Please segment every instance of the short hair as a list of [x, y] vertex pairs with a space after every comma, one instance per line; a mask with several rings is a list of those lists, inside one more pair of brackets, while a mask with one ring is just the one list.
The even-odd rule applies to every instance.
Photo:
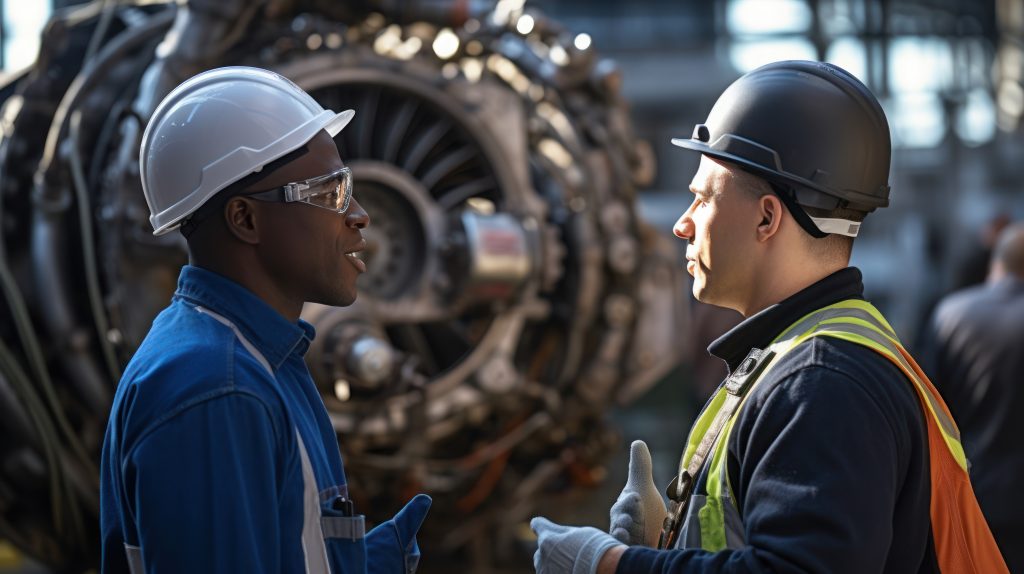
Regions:
[[1000, 234], [993, 250], [992, 260], [1001, 264], [1006, 272], [1024, 280], [1024, 223], [1015, 223], [1007, 227]]
[[[816, 238], [801, 226], [802, 234], [813, 252], [831, 260], [843, 260], [848, 261], [851, 255], [854, 241], [853, 237], [836, 234], [829, 234], [823, 238]], [[772, 184], [762, 177], [742, 169], [730, 170], [735, 181], [742, 187], [752, 193], [757, 198], [770, 194], [776, 193]], [[862, 221], [867, 214], [863, 212], [849, 209], [824, 210], [824, 209], [800, 206], [809, 216], [836, 218], [854, 221]]]

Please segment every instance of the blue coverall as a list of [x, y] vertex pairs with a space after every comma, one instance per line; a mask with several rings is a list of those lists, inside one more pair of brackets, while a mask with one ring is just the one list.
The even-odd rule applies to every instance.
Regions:
[[347, 483], [335, 433], [303, 358], [316, 332], [306, 321], [291, 322], [241, 285], [210, 271], [186, 265], [170, 306], [161, 312], [125, 372], [117, 390], [103, 447], [101, 470], [102, 571], [108, 573], [144, 570], [148, 574], [163, 572], [327, 572], [364, 573], [368, 546], [377, 566], [388, 563], [405, 563], [405, 552], [415, 550], [415, 538], [396, 543], [393, 525], [375, 540], [361, 537], [362, 516], [346, 516]]

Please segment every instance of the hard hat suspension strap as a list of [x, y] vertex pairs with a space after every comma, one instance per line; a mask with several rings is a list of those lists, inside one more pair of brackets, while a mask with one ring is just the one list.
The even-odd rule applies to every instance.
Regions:
[[769, 184], [774, 192], [780, 199], [800, 226], [803, 229], [813, 237], [819, 239], [825, 238], [830, 234], [837, 234], [855, 238], [859, 232], [861, 222], [838, 218], [812, 217], [797, 203], [794, 193], [790, 189], [770, 180]]

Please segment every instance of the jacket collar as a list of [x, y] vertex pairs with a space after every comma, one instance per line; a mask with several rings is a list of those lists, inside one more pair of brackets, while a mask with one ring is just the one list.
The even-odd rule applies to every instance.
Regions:
[[1009, 274], [997, 280], [986, 284], [987, 288], [993, 291], [1009, 295], [1013, 295], [1024, 292], [1024, 279]]
[[857, 268], [848, 267], [830, 275], [782, 301], [767, 308], [748, 318], [713, 342], [707, 349], [711, 354], [725, 361], [731, 373], [747, 355], [752, 348], [765, 349], [785, 329], [802, 317], [814, 311], [843, 300], [852, 299], [863, 299], [863, 286], [861, 273]]
[[293, 324], [256, 295], [238, 283], [212, 271], [187, 264], [181, 271], [175, 296], [208, 309], [229, 319], [239, 330], [264, 356], [276, 372], [291, 354], [304, 355], [315, 336], [315, 329], [307, 322], [301, 319]]

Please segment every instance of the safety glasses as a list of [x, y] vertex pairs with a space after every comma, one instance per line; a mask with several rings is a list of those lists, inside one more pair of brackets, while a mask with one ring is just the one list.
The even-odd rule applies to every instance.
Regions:
[[289, 183], [277, 188], [253, 194], [246, 194], [245, 197], [265, 201], [288, 202], [300, 202], [326, 209], [342, 214], [348, 210], [352, 198], [353, 184], [351, 169], [346, 166], [329, 173], [299, 182]]

